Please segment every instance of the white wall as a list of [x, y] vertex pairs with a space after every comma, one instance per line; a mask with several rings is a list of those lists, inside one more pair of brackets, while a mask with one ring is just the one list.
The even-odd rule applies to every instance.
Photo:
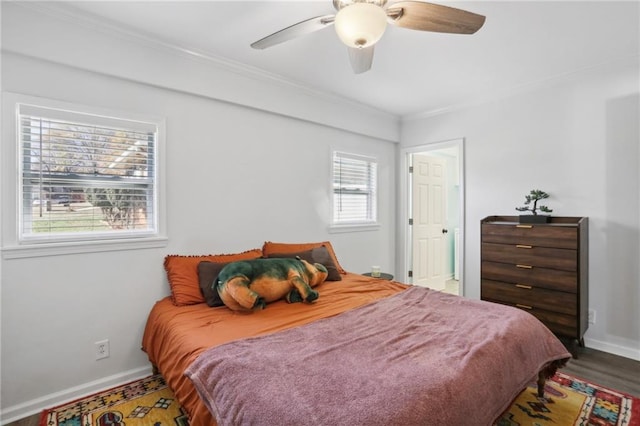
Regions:
[[402, 123], [401, 148], [464, 137], [465, 141], [465, 288], [467, 297], [480, 297], [480, 219], [493, 214], [516, 215], [515, 207], [520, 206], [530, 189], [542, 189], [552, 194], [547, 204], [557, 216], [589, 216], [589, 308], [596, 310], [596, 324], [591, 325], [584, 338], [588, 346], [640, 360], [640, 194], [639, 105], [640, 101], [638, 56], [556, 79], [542, 86], [486, 103], [428, 117], [408, 119]]
[[[140, 349], [143, 327], [151, 305], [169, 291], [162, 264], [165, 255], [235, 252], [260, 247], [265, 240], [292, 242], [331, 240], [343, 267], [354, 272], [368, 271], [371, 264], [380, 264], [386, 271], [395, 269], [395, 144], [358, 131], [371, 121], [393, 133], [394, 121], [335, 99], [319, 99], [282, 90], [282, 96], [273, 98], [275, 114], [268, 111], [268, 100], [257, 107], [247, 98], [219, 100], [209, 81], [201, 81], [202, 76], [215, 79], [219, 70], [209, 63], [190, 63], [188, 58], [168, 52], [149, 52], [155, 62], [163, 60], [172, 69], [196, 67], [201, 73], [165, 75], [149, 84], [142, 75], [125, 76], [127, 68], [140, 70], [148, 56], [132, 54], [144, 48], [130, 40], [111, 39], [113, 50], [96, 48], [68, 54], [71, 49], [63, 38], [71, 29], [62, 22], [55, 32], [55, 20], [46, 19], [46, 31], [38, 32], [39, 13], [24, 14], [20, 7], [2, 4], [2, 90], [100, 107], [166, 117], [167, 247], [161, 248], [0, 260], [1, 282], [1, 387], [2, 421], [6, 421], [149, 371], [149, 363]], [[331, 148], [377, 157], [379, 164], [379, 231], [329, 234]], [[94, 341], [110, 338], [112, 356], [99, 362], [94, 360]], [[315, 120], [287, 114], [295, 105], [302, 115], [331, 110], [331, 102], [339, 113], [319, 113]], [[2, 212], [17, 208], [2, 181]], [[93, 68], [97, 60], [120, 64], [120, 71], [112, 73], [108, 67], [97, 73]], [[226, 92], [248, 90], [245, 84], [227, 80]], [[14, 160], [4, 158], [0, 176], [13, 172]], [[279, 93], [280, 89], [261, 82], [264, 92]], [[39, 41], [48, 46], [46, 59], [40, 50]], [[352, 117], [357, 128], [341, 126]], [[180, 86], [186, 78], [189, 84], [188, 90]], [[16, 142], [2, 139], [2, 147]], [[148, 69], [150, 81], [155, 75], [152, 67]], [[94, 37], [80, 32], [73, 37]], [[64, 60], [56, 61], [56, 50]], [[195, 94], [200, 83], [203, 94]]]

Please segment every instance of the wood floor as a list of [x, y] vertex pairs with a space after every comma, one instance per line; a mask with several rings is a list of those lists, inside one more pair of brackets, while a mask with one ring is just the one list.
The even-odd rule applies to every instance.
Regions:
[[[578, 359], [572, 359], [567, 366], [560, 370], [560, 371], [592, 382], [603, 386], [640, 397], [640, 361], [636, 361], [626, 358], [588, 348], [578, 348]], [[7, 426], [38, 426], [39, 415], [34, 415], [18, 421], [4, 425]]]
[[636, 361], [628, 358], [621, 357], [593, 349], [587, 348], [578, 348], [578, 359], [573, 359], [563, 368], [560, 371], [589, 381], [593, 383], [636, 396], [640, 398], [640, 361]]

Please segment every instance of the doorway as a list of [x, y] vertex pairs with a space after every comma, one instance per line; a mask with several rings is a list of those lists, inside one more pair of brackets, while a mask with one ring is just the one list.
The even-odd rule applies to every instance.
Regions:
[[403, 149], [402, 185], [403, 203], [404, 208], [402, 234], [404, 238], [404, 269], [403, 273], [405, 282], [455, 294], [464, 295], [463, 274], [464, 197], [463, 160], [463, 139], [454, 140]]

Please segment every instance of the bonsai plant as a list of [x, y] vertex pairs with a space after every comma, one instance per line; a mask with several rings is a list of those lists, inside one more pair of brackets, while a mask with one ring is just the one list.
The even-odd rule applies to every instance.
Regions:
[[549, 215], [538, 215], [538, 211], [546, 213], [551, 213], [553, 210], [544, 205], [538, 205], [538, 201], [549, 198], [549, 194], [543, 191], [535, 189], [537, 190], [531, 190], [529, 194], [525, 196], [524, 206], [520, 207], [516, 207], [516, 210], [523, 212], [529, 211], [533, 215], [520, 215], [520, 221], [529, 223], [533, 222], [538, 223], [544, 223], [548, 221]]

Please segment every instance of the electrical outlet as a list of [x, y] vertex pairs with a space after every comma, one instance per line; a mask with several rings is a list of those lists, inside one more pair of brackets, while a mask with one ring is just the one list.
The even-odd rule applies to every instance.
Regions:
[[95, 342], [95, 352], [96, 360], [105, 359], [103, 358], [108, 358], [110, 354], [109, 341], [108, 339], [107, 339]]
[[589, 309], [588, 312], [588, 323], [591, 324], [595, 324], [596, 322], [596, 311], [592, 309]]

